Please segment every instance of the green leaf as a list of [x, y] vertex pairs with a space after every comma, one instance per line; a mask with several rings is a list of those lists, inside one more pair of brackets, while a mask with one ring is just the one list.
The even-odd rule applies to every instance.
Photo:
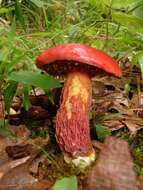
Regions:
[[106, 136], [110, 136], [111, 135], [111, 131], [104, 126], [100, 124], [96, 124], [95, 126], [98, 139], [101, 141], [105, 141], [104, 140]]
[[70, 177], [66, 177], [60, 180], [57, 180], [54, 186], [53, 185], [53, 190], [77, 190], [78, 186], [77, 185], [77, 180], [76, 176], [72, 176]]
[[126, 8], [127, 10], [127, 8], [132, 6], [139, 1], [141, 0], [135, 0], [137, 1], [133, 0], [123, 0], [125, 1], [117, 0], [103, 0], [103, 2], [107, 5], [112, 7], [113, 8], [119, 9], [124, 8]]
[[28, 111], [31, 106], [30, 100], [29, 99], [29, 95], [28, 97], [29, 93], [29, 89], [30, 91], [29, 86], [27, 86], [25, 85], [23, 89], [23, 105], [26, 111]]
[[10, 10], [7, 8], [2, 8], [4, 7], [0, 8], [0, 14], [4, 14], [9, 12]]
[[112, 16], [115, 21], [119, 23], [123, 26], [127, 28], [129, 30], [135, 32], [143, 32], [143, 19], [140, 18], [133, 15], [130, 15], [125, 13], [119, 12], [114, 12], [116, 11], [112, 12]]
[[98, 39], [94, 41], [92, 45], [94, 47], [98, 48], [99, 49], [103, 49], [104, 45], [105, 42], [103, 40], [99, 39]]
[[[14, 39], [16, 35], [16, 25], [15, 20], [13, 20], [10, 30], [8, 34], [8, 42], [10, 43], [10, 48], [13, 46], [11, 44], [13, 44]], [[9, 45], [9, 44], [8, 43], [8, 45]]]
[[43, 73], [40, 73], [36, 71], [34, 72], [30, 71], [26, 71], [22, 70], [17, 72], [12, 72], [8, 78], [9, 80], [13, 80], [17, 82], [20, 82], [25, 84], [30, 85], [37, 87], [39, 87], [45, 90], [50, 90], [52, 88], [61, 87], [60, 82], [56, 79], [55, 79], [52, 77]]
[[4, 127], [9, 124], [9, 121], [5, 119], [0, 119], [0, 127]]
[[40, 8], [44, 7], [44, 2], [40, 0], [29, 0], [38, 7]]
[[5, 135], [10, 138], [14, 138], [14, 140], [17, 136], [12, 130], [6, 127], [0, 127], [0, 134]]
[[104, 10], [104, 5], [105, 7], [104, 2], [103, 0], [97, 0], [99, 1], [95, 0], [86, 0], [87, 4], [88, 3], [93, 7], [98, 7], [100, 9]]
[[10, 138], [15, 138], [18, 136], [9, 128], [5, 126], [9, 125], [9, 121], [5, 119], [0, 119], [0, 134], [5, 135]]
[[141, 51], [138, 52], [133, 56], [132, 61], [133, 66], [136, 65], [134, 66], [139, 66], [139, 61], [143, 55], [143, 52]]
[[9, 54], [8, 47], [7, 50], [4, 50], [1, 55], [3, 56], [0, 58], [1, 59], [0, 62], [0, 74], [4, 74], [5, 71], [7, 67], [6, 61], [7, 62]]
[[139, 17], [143, 19], [143, 3], [142, 1], [142, 5], [138, 6], [134, 11], [133, 13], [134, 15]]
[[143, 52], [141, 51], [139, 52], [135, 55], [134, 56], [132, 60], [133, 65], [139, 66], [141, 70], [141, 74], [143, 79]]
[[11, 81], [7, 87], [4, 91], [4, 97], [5, 107], [8, 113], [9, 113], [9, 112], [13, 98], [17, 89], [17, 87], [18, 83], [14, 81]]
[[143, 55], [142, 55], [139, 60], [140, 70], [141, 68], [142, 80], [143, 78]]
[[131, 87], [129, 83], [126, 83], [124, 87], [124, 90], [127, 95], [131, 90]]
[[54, 104], [54, 100], [53, 95], [51, 91], [47, 91], [46, 94], [49, 100], [52, 104]]
[[15, 12], [16, 16], [20, 23], [23, 29], [25, 30], [25, 23], [23, 15], [23, 13], [20, 2], [18, 1], [20, 0], [15, 0]]

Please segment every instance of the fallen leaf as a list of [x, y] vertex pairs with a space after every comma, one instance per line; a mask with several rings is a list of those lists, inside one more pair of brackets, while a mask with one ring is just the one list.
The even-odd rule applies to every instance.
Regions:
[[114, 89], [120, 90], [118, 89], [123, 88], [124, 83], [125, 85], [126, 80], [123, 76], [121, 79], [116, 78], [116, 79], [115, 81], [115, 77], [110, 76], [108, 75], [104, 75], [102, 78], [101, 76], [97, 77], [97, 76], [93, 78], [93, 82], [99, 82], [103, 85], [105, 86], [106, 85], [114, 86], [116, 88]]
[[49, 114], [47, 110], [42, 108], [43, 107], [37, 106], [34, 106], [30, 107], [31, 108], [27, 111], [28, 112], [24, 114], [27, 116], [27, 117], [35, 120], [36, 118], [36, 120], [39, 119], [47, 119], [49, 116]]
[[33, 160], [30, 165], [29, 169], [30, 173], [35, 174], [39, 173], [38, 172], [38, 168], [40, 163], [44, 163], [44, 162], [46, 158], [46, 156], [44, 155], [39, 157], [38, 157]]
[[140, 93], [140, 97], [139, 100], [140, 106], [143, 106], [143, 93]]
[[111, 131], [115, 131], [120, 129], [126, 126], [119, 120], [106, 120], [108, 121], [104, 121], [103, 124], [108, 127], [109, 127]]
[[5, 143], [2, 137], [0, 137], [0, 155], [5, 149]]
[[99, 142], [101, 141], [93, 140], [92, 143], [93, 147], [99, 149], [100, 151], [103, 147], [104, 146], [103, 143]]
[[[92, 114], [92, 118], [96, 118], [100, 116], [101, 115], [105, 114], [110, 108], [113, 104], [112, 103], [112, 102], [105, 97], [103, 98], [101, 100], [101, 98], [98, 100], [93, 101], [95, 100], [93, 100]], [[95, 105], [95, 109], [94, 107]]]
[[21, 157], [29, 155], [30, 156], [33, 158], [40, 152], [42, 151], [44, 146], [48, 144], [49, 139], [47, 138], [38, 137], [34, 139], [23, 139], [19, 138], [14, 140], [12, 139], [8, 139], [7, 145], [6, 147], [6, 151], [10, 157], [15, 159], [16, 158], [21, 158]]
[[31, 157], [28, 156], [20, 159], [9, 161], [4, 164], [0, 166], [0, 179], [7, 173], [12, 169], [18, 166], [19, 165], [23, 164], [23, 163], [27, 162], [27, 160]]
[[133, 164], [128, 146], [127, 142], [123, 140], [113, 137], [107, 137], [99, 155], [99, 157], [97, 161], [95, 166], [94, 166], [89, 174], [87, 181], [87, 189], [90, 190], [95, 190], [93, 189], [100, 190], [102, 189], [107, 190], [139, 190], [138, 187], [138, 182], [137, 178], [133, 169]]
[[126, 126], [129, 130], [131, 134], [131, 135], [135, 135], [137, 132], [139, 130], [143, 128], [143, 123], [142, 119], [141, 119], [137, 117], [131, 117], [133, 118], [129, 118], [123, 121], [122, 121]]
[[49, 181], [47, 180], [43, 180], [39, 182], [38, 182], [35, 184], [33, 186], [30, 190], [52, 190], [52, 188], [51, 188], [53, 184]]
[[30, 136], [31, 132], [30, 131], [26, 126], [26, 125], [21, 124], [21, 125], [16, 126], [18, 125], [12, 125], [6, 126], [15, 133], [17, 137], [22, 137], [20, 138], [26, 139]]
[[133, 110], [136, 115], [141, 118], [143, 118], [143, 107], [137, 107], [139, 108], [134, 108]]
[[31, 175], [29, 173], [29, 169], [28, 171], [29, 166], [26, 162], [25, 164], [21, 164], [21, 165], [11, 169], [0, 179], [0, 190], [31, 190], [34, 184], [36, 184], [38, 180]]
[[135, 108], [139, 107], [140, 105], [139, 95], [135, 93], [134, 92], [132, 99], [130, 101], [130, 107], [134, 109]]
[[77, 185], [77, 180], [76, 176], [71, 176], [69, 177], [64, 177], [63, 179], [57, 180], [53, 187], [53, 190], [77, 190], [78, 186]]
[[22, 144], [21, 142], [21, 144], [13, 146], [8, 146], [6, 147], [6, 151], [9, 157], [13, 159], [23, 158], [24, 157], [32, 154], [32, 152], [33, 146], [29, 144]]

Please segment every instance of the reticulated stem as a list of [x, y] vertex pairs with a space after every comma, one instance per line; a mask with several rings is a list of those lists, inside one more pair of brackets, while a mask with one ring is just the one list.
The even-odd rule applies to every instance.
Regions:
[[57, 141], [61, 149], [62, 150], [66, 153], [74, 158], [82, 157], [86, 157], [86, 158], [93, 152], [91, 140], [90, 136], [89, 121], [89, 113], [91, 105], [92, 99], [92, 89], [91, 78], [85, 73], [79, 71], [75, 71], [70, 73], [69, 73], [63, 89], [62, 102], [60, 108], [57, 113], [56, 122], [56, 135]]

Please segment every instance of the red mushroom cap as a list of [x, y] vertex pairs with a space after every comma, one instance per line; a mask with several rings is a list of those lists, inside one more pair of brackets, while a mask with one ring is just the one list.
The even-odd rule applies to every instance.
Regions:
[[62, 61], [66, 60], [71, 61], [82, 63], [85, 63], [92, 66], [96, 67], [112, 74], [118, 77], [120, 77], [122, 76], [122, 72], [118, 65], [118, 64], [113, 58], [102, 51], [95, 48], [91, 47], [87, 45], [80, 44], [74, 43], [70, 43], [72, 44], [65, 44], [59, 45], [53, 48], [50, 48], [39, 56], [37, 59], [37, 66], [42, 69], [43, 69], [49, 64], [58, 61]]

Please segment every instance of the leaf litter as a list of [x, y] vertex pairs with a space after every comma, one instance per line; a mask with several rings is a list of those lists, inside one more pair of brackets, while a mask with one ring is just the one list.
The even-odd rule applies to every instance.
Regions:
[[[81, 173], [64, 162], [63, 157], [56, 144], [54, 138], [54, 131], [53, 127], [55, 115], [59, 105], [60, 93], [54, 91], [54, 100], [57, 104], [54, 104], [47, 99], [47, 96], [39, 91], [29, 96], [32, 105], [30, 111], [22, 111], [22, 107], [21, 100], [15, 96], [11, 107], [16, 111], [20, 111], [20, 115], [19, 113], [14, 116], [2, 112], [3, 105], [2, 98], [0, 104], [0, 115], [2, 119], [6, 118], [10, 118], [10, 125], [6, 126], [7, 130], [13, 131], [8, 133], [8, 137], [4, 132], [0, 136], [0, 190], [10, 190], [14, 189], [19, 190], [29, 190], [52, 189], [56, 181], [60, 179], [66, 179], [63, 177], [77, 176], [78, 180], [78, 189], [82, 190], [95, 189], [100, 190], [101, 182], [105, 189], [112, 189], [110, 185], [120, 190], [121, 188], [132, 189], [129, 185], [129, 181], [133, 181], [131, 184], [134, 190], [143, 188], [142, 178], [137, 177], [133, 166], [134, 166], [129, 149], [126, 142], [117, 138], [107, 137], [113, 135], [121, 137], [120, 131], [127, 128], [129, 136], [135, 137], [140, 132], [143, 127], [143, 95], [141, 91], [137, 91], [130, 93], [125, 91], [124, 87], [129, 76], [124, 76], [123, 79], [114, 79], [114, 77], [108, 76], [105, 76], [93, 79], [93, 104], [90, 117], [91, 121], [91, 131], [97, 125], [101, 126], [102, 131], [97, 135], [94, 131], [92, 135], [93, 141], [93, 145], [97, 154], [97, 160], [94, 165], [90, 167], [83, 173]], [[42, 137], [32, 136], [33, 131], [38, 131], [39, 135], [39, 128], [42, 132], [45, 128], [49, 135]], [[29, 128], [28, 120], [34, 120], [34, 124], [37, 128]], [[43, 113], [46, 115], [41, 114], [41, 117], [38, 113]], [[110, 178], [107, 174], [110, 172]], [[120, 147], [125, 147], [121, 149]]]

